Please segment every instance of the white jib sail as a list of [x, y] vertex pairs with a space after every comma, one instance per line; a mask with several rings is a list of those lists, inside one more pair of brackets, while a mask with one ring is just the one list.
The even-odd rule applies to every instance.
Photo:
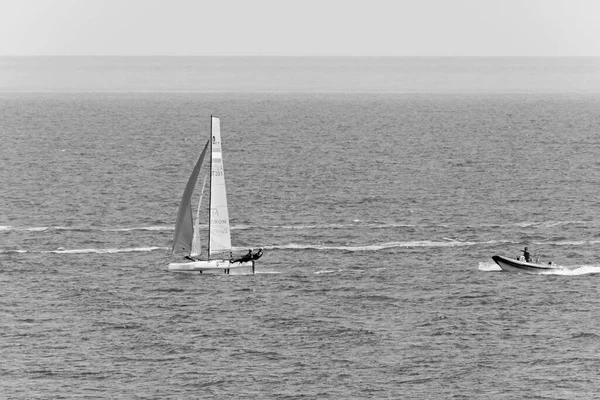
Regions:
[[212, 139], [211, 170], [211, 186], [209, 247], [210, 251], [209, 258], [213, 254], [227, 252], [231, 251], [231, 241], [228, 211], [223, 165], [220, 129], [220, 120], [216, 117], [212, 117], [211, 126]]
[[204, 180], [202, 187], [195, 219], [194, 222], [194, 230], [192, 243], [191, 248], [190, 257], [197, 257], [201, 255], [200, 229], [199, 227], [200, 225], [199, 219], [202, 200], [207, 179], [207, 175], [205, 175]]

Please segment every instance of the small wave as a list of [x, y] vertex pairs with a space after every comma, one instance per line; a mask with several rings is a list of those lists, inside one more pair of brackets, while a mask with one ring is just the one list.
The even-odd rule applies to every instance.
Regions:
[[352, 224], [303, 224], [301, 225], [275, 225], [253, 226], [237, 226], [231, 229], [254, 229], [277, 230], [302, 230], [325, 229], [345, 229], [353, 227], [358, 225]]
[[155, 247], [145, 247], [127, 248], [117, 249], [119, 248], [105, 249], [74, 249], [72, 250], [60, 249], [48, 251], [44, 251], [47, 253], [62, 254], [80, 254], [93, 253], [104, 254], [117, 253], [140, 252], [146, 252], [160, 250], [167, 250], [167, 247]]
[[24, 227], [4, 226], [0, 226], [0, 231], [29, 231], [38, 232], [45, 231], [49, 229], [48, 227]]
[[[510, 241], [502, 240], [491, 240], [479, 242], [462, 241], [450, 238], [444, 237], [443, 241], [427, 240], [418, 240], [399, 242], [391, 242], [365, 245], [349, 246], [351, 245], [339, 246], [334, 246], [311, 244], [304, 244], [292, 243], [279, 245], [265, 246], [264, 249], [277, 250], [321, 250], [325, 251], [329, 250], [346, 251], [378, 251], [396, 248], [411, 247], [430, 247], [434, 248], [441, 247], [457, 247], [480, 246], [492, 246], [502, 244], [511, 243]], [[600, 243], [600, 241], [587, 241], [582, 244], [587, 244]], [[559, 242], [558, 245], [567, 245], [567, 242]], [[577, 242], [568, 242], [570, 246]], [[538, 243], [547, 245], [552, 243]]]
[[587, 225], [594, 226], [598, 224], [593, 221], [571, 220], [565, 221], [539, 221], [535, 222], [531, 221], [518, 222], [511, 225], [523, 228], [540, 227], [549, 228], [567, 225]]
[[580, 333], [574, 334], [572, 336], [573, 339], [587, 338], [592, 339], [596, 339], [599, 337], [598, 334], [590, 332], [584, 332]]
[[583, 225], [590, 224], [590, 221], [586, 221], [577, 220], [573, 221], [547, 221], [539, 224], [545, 227], [553, 227], [567, 225]]
[[327, 270], [317, 271], [314, 273], [318, 275], [321, 274], [331, 274], [339, 272], [342, 272], [342, 269], [337, 269], [339, 270]]
[[417, 225], [407, 224], [385, 223], [363, 223], [356, 219], [353, 223], [323, 224], [312, 224], [290, 225], [270, 225], [251, 227], [245, 227], [242, 229], [249, 229], [251, 228], [276, 230], [274, 229], [291, 230], [302, 230], [325, 229], [346, 229], [359, 227], [375, 229], [387, 229], [411, 227], [415, 227]]
[[533, 243], [543, 245], [566, 246], [581, 246], [599, 244], [600, 240], [586, 241], [572, 241], [560, 240], [562, 241], [542, 242], [544, 241], [536, 242]]
[[23, 249], [15, 250], [0, 250], [0, 254], [21, 253], [31, 253], [54, 254], [88, 254], [92, 253], [101, 254], [122, 253], [135, 252], [147, 252], [161, 250], [168, 250], [168, 247], [149, 246], [147, 247], [123, 248], [95, 249], [68, 249], [60, 248], [53, 250], [21, 250]]
[[[528, 241], [531, 245], [550, 246], [588, 246], [600, 244], [600, 240], [577, 240], [579, 241], [571, 240], [532, 240]], [[490, 242], [490, 244], [496, 243], [501, 244], [515, 244], [522, 245], [523, 241], [517, 240], [511, 241], [507, 240], [499, 241]]]
[[14, 254], [25, 253], [29, 252], [26, 250], [14, 249], [11, 249], [7, 250], [0, 250], [0, 254]]
[[234, 230], [249, 230], [254, 229], [256, 228], [250, 225], [237, 225], [235, 226], [231, 226], [231, 229]]
[[[413, 224], [395, 223], [375, 221], [368, 221], [354, 220], [347, 223], [301, 224], [267, 225], [231, 224], [231, 230], [337, 230], [361, 228], [374, 229], [397, 229], [417, 227], [428, 228], [434, 227], [445, 228], [451, 227], [451, 225], [445, 224], [417, 225]], [[156, 225], [146, 226], [112, 227], [74, 226], [51, 226], [29, 227], [18, 227], [6, 225], [7, 226], [0, 226], [0, 231], [23, 231], [40, 232], [56, 230], [63, 231], [92, 231], [115, 232], [146, 231], [174, 231], [174, 225]], [[545, 228], [549, 228], [558, 227], [566, 225], [578, 225], [595, 226], [600, 225], [594, 221], [586, 221], [574, 220], [572, 221], [552, 221], [530, 222], [528, 221], [502, 225], [495, 224], [491, 225], [482, 224], [481, 227], [496, 227]], [[200, 229], [207, 229], [207, 224], [202, 224]], [[462, 226], [454, 226], [454, 228], [460, 229]], [[472, 229], [478, 227], [466, 226]]]
[[93, 231], [112, 232], [144, 231], [170, 231], [174, 230], [174, 226], [170, 226], [152, 226], [130, 227], [113, 228], [95, 227], [86, 226], [88, 227], [76, 226], [54, 226], [32, 227], [0, 226], [0, 231], [25, 231], [34, 232], [57, 231], [64, 231], [87, 232]]
[[102, 231], [109, 232], [119, 232], [142, 231], [172, 231], [174, 230], [174, 226], [170, 225], [171, 226], [156, 226], [138, 227], [116, 228], [109, 228], [101, 229]]
[[62, 230], [67, 231], [71, 230], [72, 231], [89, 231], [91, 228], [75, 227], [52, 226], [34, 227], [24, 227], [4, 226], [0, 226], [0, 231], [19, 231], [38, 232], [55, 231]]

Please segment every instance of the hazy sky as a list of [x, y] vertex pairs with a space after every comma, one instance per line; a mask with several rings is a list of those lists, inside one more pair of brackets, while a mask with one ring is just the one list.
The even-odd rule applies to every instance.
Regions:
[[318, 0], [0, 0], [0, 55], [325, 55], [460, 56], [600, 56], [600, 0]]

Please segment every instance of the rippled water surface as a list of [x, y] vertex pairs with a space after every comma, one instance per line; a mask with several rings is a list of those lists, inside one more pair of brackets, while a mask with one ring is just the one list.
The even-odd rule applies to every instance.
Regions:
[[[105, 93], [0, 93], [1, 185], [0, 239], [1, 391], [4, 398], [424, 398], [513, 398], [586, 399], [598, 391], [599, 250], [600, 96], [592, 94], [531, 94]], [[179, 274], [166, 272], [178, 201], [208, 132], [210, 114], [221, 116], [225, 167], [235, 250], [242, 254], [249, 246], [266, 248], [255, 274]], [[496, 272], [490, 257], [495, 254], [517, 255], [524, 245], [545, 262], [552, 260], [569, 268], [560, 275], [525, 275]]]

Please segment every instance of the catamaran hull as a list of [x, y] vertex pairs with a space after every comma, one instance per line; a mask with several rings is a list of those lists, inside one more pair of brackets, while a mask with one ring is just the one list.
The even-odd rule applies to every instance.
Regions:
[[207, 271], [222, 270], [227, 271], [231, 269], [244, 268], [251, 268], [254, 273], [254, 261], [240, 262], [231, 262], [228, 260], [210, 260], [206, 261], [202, 261], [179, 263], [170, 263], [168, 266], [168, 270], [175, 271]]
[[543, 264], [538, 264], [529, 262], [521, 261], [498, 255], [491, 257], [495, 263], [504, 271], [532, 274], [542, 274], [564, 269], [565, 268], [557, 265]]

